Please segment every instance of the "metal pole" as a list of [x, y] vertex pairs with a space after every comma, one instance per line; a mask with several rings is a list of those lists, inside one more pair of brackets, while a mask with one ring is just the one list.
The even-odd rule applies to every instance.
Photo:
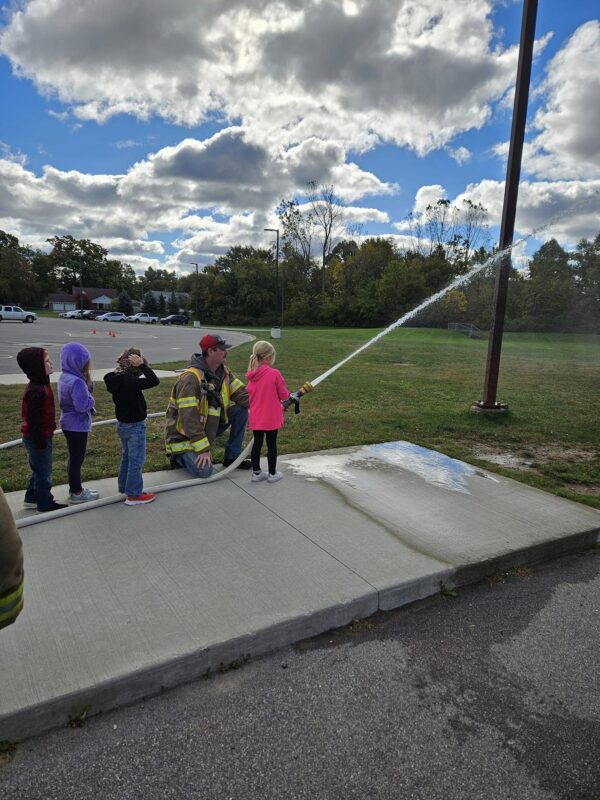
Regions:
[[[538, 0], [524, 0], [518, 67], [515, 91], [512, 126], [507, 168], [499, 245], [501, 251], [511, 246], [513, 239], [523, 146], [526, 121]], [[507, 406], [496, 401], [499, 368], [507, 298], [507, 292], [512, 256], [508, 253], [500, 259], [497, 269], [493, 305], [493, 313], [489, 341], [484, 386], [483, 400], [476, 402], [473, 406], [474, 410], [491, 411], [505, 411]]]
[[198, 293], [199, 271], [198, 273], [199, 263], [197, 262], [189, 262], [190, 264], [195, 266], [196, 270], [195, 293], [195, 320], [197, 321], [199, 320], [198, 299]]
[[[272, 232], [276, 233], [276, 254], [275, 277], [275, 305], [276, 313], [279, 308], [279, 229], [272, 229], [263, 229], [267, 232]], [[281, 299], [281, 324], [283, 327], [283, 288], [282, 286]]]

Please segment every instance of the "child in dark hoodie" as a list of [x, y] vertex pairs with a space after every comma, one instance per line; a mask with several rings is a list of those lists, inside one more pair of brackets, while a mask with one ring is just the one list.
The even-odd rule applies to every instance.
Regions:
[[96, 500], [99, 496], [97, 491], [81, 487], [81, 468], [85, 457], [88, 435], [91, 430], [92, 418], [95, 411], [93, 388], [90, 371], [90, 354], [84, 346], [76, 342], [65, 344], [61, 350], [61, 374], [58, 384], [58, 392], [61, 411], [60, 424], [67, 442], [68, 454], [67, 468], [70, 494], [69, 503], [76, 504]]
[[118, 477], [118, 491], [126, 496], [125, 504], [130, 506], [145, 504], [154, 501], [156, 494], [144, 491], [142, 469], [146, 456], [146, 427], [147, 407], [143, 391], [159, 385], [159, 380], [138, 348], [132, 347], [125, 350], [117, 360], [117, 369], [104, 375], [104, 381], [114, 400], [117, 420], [117, 432], [121, 442], [122, 454]]
[[51, 489], [52, 485], [52, 454], [53, 434], [56, 426], [54, 396], [48, 379], [53, 370], [53, 364], [47, 351], [40, 347], [27, 347], [17, 353], [17, 363], [29, 379], [22, 401], [22, 420], [21, 429], [24, 445], [28, 453], [31, 475], [24, 499], [24, 507], [35, 508], [41, 512], [56, 510], [67, 506], [55, 502]]

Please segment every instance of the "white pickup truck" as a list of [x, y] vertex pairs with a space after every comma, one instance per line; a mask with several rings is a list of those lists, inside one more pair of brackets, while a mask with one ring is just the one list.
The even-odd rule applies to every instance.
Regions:
[[158, 317], [150, 315], [145, 312], [140, 312], [138, 313], [127, 317], [127, 322], [140, 323], [153, 324], [157, 324]]

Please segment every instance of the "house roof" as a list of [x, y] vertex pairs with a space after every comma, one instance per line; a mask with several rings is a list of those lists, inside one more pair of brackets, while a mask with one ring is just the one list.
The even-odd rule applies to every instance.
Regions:
[[75, 298], [71, 295], [67, 293], [63, 292], [57, 293], [51, 293], [47, 295], [48, 302], [74, 302]]
[[79, 297], [80, 291], [81, 291], [88, 297], [90, 301], [94, 301], [97, 297], [105, 296], [114, 300], [118, 295], [117, 290], [113, 289], [93, 287], [86, 287], [72, 286], [72, 293], [74, 297]]

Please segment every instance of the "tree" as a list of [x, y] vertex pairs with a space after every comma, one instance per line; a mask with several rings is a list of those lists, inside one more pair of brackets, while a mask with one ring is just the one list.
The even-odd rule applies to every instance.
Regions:
[[315, 223], [312, 213], [301, 211], [298, 201], [294, 200], [282, 200], [277, 210], [278, 215], [282, 229], [282, 249], [287, 260], [296, 259], [306, 272], [311, 266], [311, 254]]
[[179, 310], [179, 306], [176, 295], [173, 290], [170, 295], [168, 307], [168, 314], [177, 314]]
[[529, 279], [527, 287], [526, 309], [537, 330], [550, 331], [564, 330], [569, 328], [568, 322], [572, 316], [572, 307], [576, 294], [575, 273], [570, 264], [569, 254], [563, 249], [555, 239], [551, 239], [542, 245], [532, 258], [529, 265]]
[[452, 265], [454, 275], [466, 272], [472, 262], [476, 252], [488, 239], [487, 228], [488, 212], [480, 203], [476, 204], [466, 198], [458, 206], [444, 198], [440, 198], [435, 203], [428, 205], [421, 215], [409, 214], [406, 221], [411, 239], [409, 250], [424, 256], [440, 255]]
[[166, 305], [165, 294], [161, 293], [158, 300], [158, 313], [161, 317], [166, 315]]
[[150, 290], [144, 296], [142, 303], [142, 311], [156, 317], [158, 310], [156, 301]]
[[117, 310], [127, 315], [133, 315], [133, 307], [131, 298], [127, 292], [124, 290], [119, 293], [117, 300]]
[[325, 293], [325, 274], [327, 260], [331, 253], [334, 243], [345, 231], [342, 201], [335, 194], [333, 185], [325, 185], [317, 186], [316, 182], [310, 181], [309, 186], [310, 192], [308, 197], [315, 228], [321, 241], [321, 248], [322, 292]]
[[29, 262], [28, 255], [30, 251], [21, 247], [17, 238], [3, 231], [0, 231], [0, 302], [9, 303], [19, 303], [23, 305], [29, 305], [39, 298], [39, 288]]
[[58, 275], [61, 288], [70, 293], [73, 285], [94, 286], [106, 286], [110, 281], [111, 272], [107, 265], [107, 250], [87, 239], [77, 240], [70, 235], [52, 237], [46, 240], [53, 246], [49, 255]]

